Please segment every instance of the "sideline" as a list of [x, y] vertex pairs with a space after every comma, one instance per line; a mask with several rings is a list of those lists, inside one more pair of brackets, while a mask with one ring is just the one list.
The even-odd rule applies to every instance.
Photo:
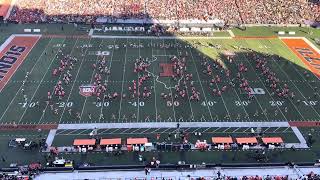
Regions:
[[174, 170], [151, 170], [150, 175], [145, 175], [145, 172], [141, 170], [110, 171], [98, 172], [81, 172], [77, 171], [69, 173], [45, 173], [40, 175], [35, 178], [35, 180], [49, 180], [53, 179], [57, 180], [72, 179], [88, 179], [93, 180], [110, 179], [124, 180], [131, 179], [142, 180], [140, 179], [149, 180], [162, 179], [166, 180], [170, 179], [175, 180], [183, 179], [184, 180], [197, 179], [195, 178], [203, 177], [206, 179], [216, 179], [218, 176], [218, 172], [220, 172], [222, 179], [227, 179], [222, 177], [228, 176], [235, 177], [239, 178], [243, 176], [252, 177], [260, 176], [263, 180], [268, 176], [275, 180], [275, 177], [287, 176], [291, 179], [300, 179], [301, 175], [305, 175], [310, 173], [311, 171], [317, 174], [320, 173], [320, 167], [301, 167], [297, 166], [293, 168], [286, 166], [278, 166], [276, 167], [259, 167], [237, 168], [222, 168], [218, 167], [211, 169], [205, 169], [201, 170], [193, 169], [180, 171]]

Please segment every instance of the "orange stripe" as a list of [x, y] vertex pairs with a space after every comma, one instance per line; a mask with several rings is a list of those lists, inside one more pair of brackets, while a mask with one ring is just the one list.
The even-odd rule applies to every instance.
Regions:
[[[282, 39], [282, 40], [302, 61], [309, 69], [310, 71], [318, 77], [320, 77], [320, 69], [317, 69], [316, 66], [312, 65], [306, 58], [316, 58], [320, 59], [320, 54], [316, 51], [308, 44], [302, 39]], [[305, 49], [310, 52], [312, 52], [312, 55], [307, 55], [303, 56], [296, 48]], [[320, 61], [312, 61], [313, 64], [320, 65]]]
[[27, 48], [18, 56], [13, 56], [17, 58], [17, 59], [12, 66], [8, 71], [6, 74], [4, 74], [0, 72], [0, 75], [4, 76], [0, 81], [0, 93], [2, 90], [13, 75], [22, 63], [31, 50], [34, 45], [36, 44], [40, 37], [34, 36], [25, 37], [19, 36], [18, 37], [14, 37], [11, 41], [0, 53], [0, 61], [1, 63], [1, 58], [3, 58], [13, 45]]
[[7, 13], [9, 10], [12, 0], [3, 0], [3, 1], [0, 5], [0, 16], [5, 17]]

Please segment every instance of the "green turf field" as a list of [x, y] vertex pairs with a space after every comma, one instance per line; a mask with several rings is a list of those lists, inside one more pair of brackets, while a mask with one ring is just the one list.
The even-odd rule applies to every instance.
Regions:
[[[46, 38], [42, 38], [36, 45], [20, 69], [16, 72], [0, 95], [0, 99], [3, 103], [0, 109], [0, 122], [4, 124], [14, 122], [18, 124], [41, 124], [109, 122], [174, 122], [213, 121], [311, 121], [319, 120], [319, 96], [315, 87], [319, 87], [319, 81], [310, 71], [307, 78], [305, 73], [306, 69], [301, 61], [278, 39], [262, 40], [233, 39], [211, 40], [191, 40], [125, 39]], [[128, 87], [132, 85], [132, 80], [138, 80], [138, 74], [133, 72], [134, 62], [139, 57], [153, 59], [148, 70], [152, 76], [140, 90], [144, 87], [150, 88], [151, 94], [149, 98], [139, 97], [131, 98], [122, 96], [114, 99], [97, 101], [95, 96], [89, 97], [84, 97], [79, 94], [79, 86], [93, 83], [95, 72], [91, 65], [102, 59], [96, 55], [96, 51], [105, 51], [110, 53], [104, 57], [112, 74], [103, 76], [103, 81], [108, 81], [108, 88], [107, 93], [130, 94]], [[175, 92], [174, 86], [179, 82], [167, 77], [158, 77], [162, 70], [159, 63], [170, 63], [170, 57], [179, 56], [179, 53], [188, 54], [186, 58], [187, 72], [192, 74], [195, 88], [200, 94], [200, 100], [196, 101], [181, 97], [169, 99], [162, 98], [161, 93], [169, 94]], [[288, 98], [282, 98], [272, 94], [260, 74], [255, 68], [255, 62], [248, 57], [249, 52], [234, 47], [250, 48], [256, 52], [253, 53], [271, 55], [268, 59], [270, 69], [276, 73], [282, 86], [286, 83], [295, 95], [294, 99]], [[58, 108], [58, 115], [54, 113], [46, 103], [47, 95], [62, 77], [52, 75], [53, 69], [58, 67], [63, 54], [69, 54], [79, 60], [70, 72], [73, 78], [69, 85], [63, 85], [67, 95], [60, 100], [53, 98], [53, 109]], [[214, 71], [214, 76], [220, 75], [223, 82], [217, 83], [214, 88], [210, 86], [210, 77], [203, 73], [204, 67], [200, 64], [208, 56], [214, 59], [207, 61], [212, 64], [219, 58], [227, 69], [231, 70], [231, 76], [227, 77], [219, 71]], [[263, 93], [255, 95], [250, 101], [241, 89], [237, 87], [239, 80], [232, 81], [237, 85], [233, 88], [228, 84], [236, 77], [237, 67], [242, 62], [249, 70], [243, 76], [250, 81], [250, 87], [262, 89]], [[236, 53], [235, 63], [229, 63], [222, 54], [226, 50]], [[221, 89], [225, 84], [230, 88], [220, 96], [213, 95], [212, 88]], [[24, 86], [22, 87], [26, 72], [31, 72]], [[191, 97], [191, 86], [186, 86], [187, 95]], [[221, 45], [220, 49], [208, 47], [209, 44]], [[20, 89], [24, 89], [27, 98], [26, 102]], [[76, 113], [80, 113], [81, 117], [77, 118]], [[166, 48], [160, 47], [167, 44]], [[91, 119], [87, 115], [92, 114]], [[302, 103], [297, 103], [298, 99]]]
[[[154, 123], [154, 127], [148, 128], [98, 129], [98, 134], [102, 137], [119, 137], [123, 138], [144, 136], [155, 142], [156, 133], [161, 133], [161, 140], [165, 141], [170, 132], [174, 132], [176, 128], [157, 128], [156, 122], [276, 122], [299, 121], [319, 121], [320, 114], [319, 101], [319, 90], [320, 84], [318, 78], [308, 71], [300, 59], [279, 39], [233, 39], [225, 32], [218, 32], [215, 37], [228, 36], [224, 39], [198, 39], [124, 38], [87, 38], [75, 36], [57, 37], [44, 36], [39, 40], [23, 63], [0, 94], [0, 124], [76, 124], [99, 123], [140, 123], [149, 122]], [[182, 160], [190, 162], [255, 162], [250, 152], [231, 152], [215, 151], [214, 153], [208, 152], [196, 152], [170, 153], [158, 152], [144, 153], [145, 157], [160, 156], [163, 162], [173, 163]], [[159, 77], [163, 70], [160, 64], [170, 64], [172, 56], [181, 56], [186, 58], [186, 73], [192, 74], [193, 87], [200, 93], [200, 100], [190, 100], [192, 86], [188, 82], [184, 87], [187, 97], [175, 97], [164, 99], [161, 94], [176, 94], [175, 86], [186, 78], [175, 80], [170, 77]], [[32, 159], [42, 161], [42, 154], [28, 152], [17, 150], [7, 149], [7, 143], [10, 139], [18, 137], [27, 137], [36, 141], [48, 134], [46, 130], [38, 132], [25, 130], [13, 131], [0, 131], [1, 144], [0, 142], [1, 155], [13, 157], [2, 164], [7, 165], [12, 162], [30, 162], [30, 158], [23, 156], [27, 153]], [[102, 59], [106, 60], [107, 67], [110, 68], [110, 75], [102, 74], [102, 80], [107, 82], [107, 95], [116, 92], [121, 95], [116, 98], [104, 99], [98, 102], [95, 96], [85, 97], [79, 94], [79, 86], [93, 84], [96, 70], [91, 67]], [[63, 83], [66, 94], [61, 100], [54, 96], [51, 103], [47, 104], [47, 91], [53, 92], [54, 85], [62, 79], [62, 75], [52, 76], [52, 70], [59, 67], [60, 61], [67, 54], [78, 59], [70, 73], [72, 74], [72, 81], [67, 85]], [[256, 63], [252, 57], [254, 55], [267, 57], [268, 67], [278, 76], [280, 88], [286, 84], [295, 95], [294, 98], [277, 97], [268, 86], [265, 79], [255, 67]], [[198, 139], [210, 141], [212, 136], [249, 136], [250, 128], [239, 127], [235, 128], [203, 128], [191, 127], [185, 131], [190, 134], [189, 142], [193, 143]], [[148, 73], [152, 76], [139, 88], [140, 93], [145, 86], [150, 90], [151, 96], [147, 98], [143, 97], [128, 98], [131, 92], [129, 88], [133, 80], [137, 80], [143, 73], [134, 73], [134, 61], [140, 57], [149, 59]], [[319, 144], [317, 140], [312, 149], [300, 151], [289, 151], [280, 155], [277, 151], [271, 151], [269, 159], [273, 162], [288, 161], [292, 158], [298, 161], [319, 159]], [[91, 161], [97, 164], [103, 164], [100, 159], [107, 161], [111, 164], [132, 164], [137, 163], [137, 153], [127, 153], [120, 157], [107, 157], [99, 153], [93, 153], [92, 157], [65, 153], [65, 157], [76, 158], [81, 161]], [[59, 129], [53, 141], [53, 146], [71, 146], [74, 138], [88, 138], [91, 128], [75, 130], [67, 130]], [[264, 128], [265, 136], [281, 136], [287, 144], [299, 142], [290, 128], [276, 128]], [[233, 29], [235, 36], [274, 36], [280, 28], [249, 28], [245, 31]], [[240, 63], [249, 69], [242, 77], [248, 79], [251, 89], [256, 89], [261, 93], [255, 94], [251, 100], [239, 86], [241, 81], [236, 78]], [[88, 32], [78, 30], [67, 24], [62, 31], [60, 26], [39, 26], [44, 29], [44, 34], [84, 35]], [[10, 35], [10, 29], [16, 33], [22, 33], [22, 28], [33, 28], [37, 25], [20, 25], [14, 26], [0, 27], [5, 33], [0, 39], [1, 43]], [[213, 66], [217, 62], [223, 63], [223, 68], [215, 69], [210, 77], [204, 73], [205, 68], [202, 63], [206, 61]], [[320, 31], [314, 30], [313, 35], [307, 35], [308, 31], [302, 28], [297, 28], [298, 36], [305, 36], [314, 43], [313, 38], [317, 36]], [[235, 59], [231, 64], [223, 54], [227, 51], [235, 54]], [[213, 94], [213, 89], [221, 89], [225, 85], [229, 88], [220, 96]], [[222, 82], [210, 84], [211, 79], [218, 74]], [[192, 135], [195, 131], [200, 131], [204, 134], [200, 137]], [[302, 130], [304, 138], [311, 128], [306, 128]], [[225, 69], [232, 71], [230, 77], [226, 76]], [[50, 104], [57, 110], [57, 114], [52, 110]], [[318, 138], [317, 129], [314, 136]], [[25, 79], [27, 71], [30, 75]], [[25, 93], [27, 100], [23, 99]]]

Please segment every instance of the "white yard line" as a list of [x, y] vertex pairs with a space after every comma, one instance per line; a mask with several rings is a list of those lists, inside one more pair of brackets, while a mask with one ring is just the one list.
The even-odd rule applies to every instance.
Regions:
[[49, 132], [49, 133], [46, 139], [46, 143], [48, 147], [51, 147], [53, 141], [57, 131], [57, 129], [51, 129]]
[[[125, 60], [125, 62], [123, 66], [123, 71], [122, 80], [122, 84], [121, 93], [120, 102], [118, 114], [118, 122], [120, 122], [120, 120], [121, 116], [120, 118], [122, 107], [122, 103], [123, 99], [122, 97], [124, 86], [124, 82], [126, 67], [127, 58], [127, 54], [128, 46], [127, 48], [128, 44], [128, 40], [127, 38], [126, 45]], [[138, 105], [139, 107], [139, 104]]]
[[[111, 71], [111, 70], [113, 59], [114, 52], [115, 48], [113, 48], [111, 57], [109, 65], [109, 67], [108, 67], [110, 71]], [[100, 114], [104, 113], [103, 112], [104, 105], [105, 101], [105, 98], [103, 98], [101, 106]], [[108, 75], [107, 78], [107, 82], [109, 82], [109, 77], [112, 75]], [[114, 39], [113, 43], [113, 47], [114, 47], [116, 39]], [[101, 120], [101, 118], [99, 118], [99, 123]], [[120, 94], [121, 96], [123, 95], [121, 94]]]
[[[1, 122], [4, 116], [8, 110], [9, 108], [12, 104], [20, 91], [23, 86], [22, 87], [22, 84], [16, 93], [14, 97], [13, 99], [12, 97], [12, 99], [2, 115], [0, 119], [0, 123]], [[40, 56], [37, 60], [33, 66], [30, 71], [30, 75], [32, 73], [37, 63], [39, 62], [41, 55]], [[10, 43], [14, 36], [15, 35], [12, 35], [7, 39], [11, 38], [10, 41], [7, 42]], [[50, 43], [52, 39], [50, 39], [50, 40], [46, 47], [47, 48]], [[34, 44], [31, 49], [30, 52], [31, 52], [33, 48], [35, 45], [36, 44]], [[27, 59], [27, 56], [26, 57]]]
[[[202, 90], [203, 95], [205, 99], [206, 103], [208, 102], [205, 91], [204, 91], [202, 83], [200, 77], [197, 67], [197, 66], [194, 59], [193, 54], [190, 48], [189, 51], [189, 52], [192, 58], [193, 64], [194, 64], [194, 68], [196, 69], [198, 80], [200, 81], [200, 85]], [[212, 114], [210, 109], [207, 105], [210, 116], [212, 122], [213, 119]], [[229, 116], [230, 118], [230, 115], [227, 108], [226, 107], [225, 103], [224, 102], [223, 98], [222, 98], [224, 105]]]
[[273, 129], [273, 133], [274, 133], [281, 127], [277, 127], [274, 131]]
[[[283, 73], [287, 77], [289, 81], [291, 80], [289, 76], [282, 68], [274, 58], [271, 59], [277, 64], [279, 65], [277, 66]], [[296, 85], [295, 83], [291, 82], [294, 86], [299, 92], [306, 101], [308, 101], [308, 100], [299, 89]], [[304, 118], [299, 110], [294, 104], [291, 100], [290, 97], [289, 99], [296, 108], [297, 110], [304, 119], [305, 119], [305, 116]], [[318, 112], [317, 112], [313, 106], [310, 107], [315, 111], [319, 118], [320, 118], [320, 116]], [[271, 43], [270, 40], [269, 42]]]
[[[41, 84], [47, 73], [48, 73], [51, 66], [55, 57], [57, 54], [57, 52], [55, 55], [51, 60], [50, 64], [47, 69], [45, 73], [41, 79], [40, 83], [39, 84], [33, 94], [31, 98], [30, 102], [33, 102], [33, 100]], [[28, 108], [29, 107], [26, 107], [23, 113], [18, 122], [18, 124], [20, 123]], [[42, 53], [39, 58], [43, 56], [44, 52], [46, 52], [46, 49], [42, 52]], [[49, 43], [48, 44], [50, 43], [52, 39], [51, 39]], [[48, 46], [47, 44], [46, 48], [48, 47]]]
[[[303, 97], [303, 99], [304, 97], [306, 101], [308, 101], [307, 99], [302, 93], [293, 81], [290, 79], [289, 78], [288, 74], [280, 67], [282, 66], [279, 66], [283, 73], [285, 73], [286, 77], [287, 75], [288, 80], [292, 82], [292, 83]], [[303, 75], [301, 75], [301, 74], [296, 68], [293, 64], [289, 63], [297, 73], [303, 80], [305, 80], [310, 88], [313, 89], [313, 86], [310, 85], [308, 81], [307, 83], [307, 81]], [[311, 108], [315, 111], [318, 116], [319, 117], [320, 117], [319, 113], [316, 110], [312, 105]], [[281, 42], [286, 45], [286, 48], [287, 46], [289, 50], [290, 49], [282, 40]], [[278, 62], [272, 58], [274, 62], [276, 62], [278, 65]], [[319, 79], [319, 77], [314, 75], [312, 72], [313, 75]], [[269, 42], [271, 45], [270, 39]], [[288, 54], [287, 52], [286, 54]]]
[[[46, 104], [46, 106], [38, 122], [38, 125], [42, 120], [48, 107], [48, 104]], [[76, 44], [78, 40], [78, 38], [73, 46], [70, 54], [72, 54], [73, 51], [75, 46], [76, 46]], [[62, 72], [59, 76], [59, 77], [55, 83], [56, 85], [60, 79], [62, 75]], [[51, 94], [53, 94], [54, 90], [55, 89], [52, 89]], [[56, 51], [59, 52], [59, 50], [63, 47], [61, 47]], [[66, 39], [66, 37], [62, 43], [63, 44]], [[56, 53], [55, 58], [57, 55]]]
[[[244, 57], [245, 61], [247, 61], [247, 62], [250, 66], [252, 71], [255, 72], [256, 76], [258, 77], [259, 81], [263, 86], [268, 93], [269, 95], [270, 98], [271, 96], [272, 101], [275, 101], [268, 89], [262, 81], [260, 77], [255, 70], [255, 69], [247, 59], [248, 58]], [[276, 105], [276, 106], [279, 111], [286, 120], [287, 122], [288, 120], [281, 110], [277, 104]]]
[[[185, 85], [185, 87], [187, 92], [187, 96], [189, 104], [191, 111], [191, 115], [192, 119], [189, 120], [192, 121], [194, 120], [194, 114], [190, 99], [189, 93], [187, 85]], [[179, 54], [178, 47], [176, 48], [177, 52], [177, 56]], [[175, 42], [177, 43], [176, 40]]]
[[[140, 98], [139, 93], [140, 95], [140, 88], [138, 84], [137, 94], [138, 92], [137, 101], [138, 99], [137, 108], [137, 117], [136, 121], [139, 122], [140, 105]], [[138, 45], [139, 49], [138, 47], [138, 53], [140, 59], [140, 39], [138, 39]], [[137, 83], [139, 83], [139, 72], [137, 72]], [[142, 123], [142, 118], [141, 121]]]
[[[83, 104], [80, 116], [79, 122], [81, 122], [83, 115], [83, 114], [86, 104], [88, 98], [86, 95], [85, 100]], [[94, 69], [92, 72], [92, 74], [90, 80], [90, 85], [92, 82], [92, 80], [96, 70]], [[103, 42], [103, 40], [102, 40], [99, 45], [98, 48], [99, 46], [99, 50], [101, 50], [101, 47], [100, 46]], [[99, 55], [98, 57], [97, 55], [96, 60], [98, 60]], [[88, 49], [87, 47], [86, 52]], [[90, 40], [91, 42], [91, 39]], [[102, 105], [103, 107], [103, 104]]]
[[231, 128], [229, 127], [227, 128], [223, 131], [221, 132], [225, 132]]
[[[154, 103], [155, 109], [155, 113], [156, 117], [155, 115], [156, 119], [155, 117], [156, 122], [158, 121], [157, 102], [156, 86], [155, 80], [155, 76], [153, 76], [153, 80], [154, 88], [153, 87], [154, 91], [154, 96], [155, 100]], [[155, 57], [153, 56], [153, 52], [152, 39], [151, 40], [151, 45], [150, 43], [151, 47], [151, 58]], [[152, 71], [153, 73], [154, 71], [154, 65]]]
[[[177, 122], [175, 109], [173, 97], [172, 89], [170, 87], [170, 91], [172, 95], [171, 97], [172, 105], [173, 113], [175, 122]], [[164, 53], [164, 55], [166, 55], [166, 51], [165, 42], [163, 38], [163, 43], [164, 47], [163, 45]], [[166, 62], [168, 62], [167, 58], [165, 58], [166, 60]], [[169, 81], [171, 82], [171, 78]], [[169, 60], [170, 62], [170, 59]]]
[[235, 38], [234, 32], [233, 34], [232, 30], [227, 30], [227, 31], [233, 39], [234, 36]]
[[[68, 96], [66, 103], [68, 103], [70, 98], [73, 91], [74, 85], [77, 83], [75, 83], [76, 81], [75, 80], [77, 79], [81, 68], [84, 60], [85, 58], [84, 56], [81, 61], [80, 65], [76, 74], [75, 78]], [[67, 106], [64, 106], [64, 107], [59, 120], [59, 123], [61, 123], [61, 121], [65, 112]], [[88, 48], [87, 48], [85, 52], [86, 55], [86, 52]], [[91, 40], [90, 38], [89, 45]]]
[[241, 127], [239, 127], [234, 130], [231, 132], [233, 133], [239, 130]]
[[232, 39], [232, 37], [205, 37], [201, 36], [197, 37], [186, 37], [180, 36], [182, 37], [172, 36], [121, 36], [103, 35], [93, 35], [90, 37], [95, 38], [102, 38], [111, 39], [115, 38], [120, 39], [159, 39], [157, 40], [166, 39]]

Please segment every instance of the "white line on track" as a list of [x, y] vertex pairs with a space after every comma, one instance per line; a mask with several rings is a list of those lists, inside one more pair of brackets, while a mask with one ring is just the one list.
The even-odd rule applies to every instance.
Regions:
[[[41, 122], [45, 114], [48, 107], [48, 105], [47, 103], [45, 108], [46, 109], [44, 109], [42, 114], [38, 122], [38, 124]], [[78, 41], [78, 38], [73, 46], [70, 54], [72, 54], [73, 51], [75, 46]], [[58, 76], [60, 77], [56, 80], [55, 84], [57, 84], [60, 79], [62, 75], [62, 73]], [[53, 94], [54, 90], [55, 89], [52, 89], [51, 94]], [[63, 47], [61, 47], [56, 51], [59, 52], [59, 50]], [[61, 43], [63, 44], [66, 39], [63, 39], [65, 40]]]

